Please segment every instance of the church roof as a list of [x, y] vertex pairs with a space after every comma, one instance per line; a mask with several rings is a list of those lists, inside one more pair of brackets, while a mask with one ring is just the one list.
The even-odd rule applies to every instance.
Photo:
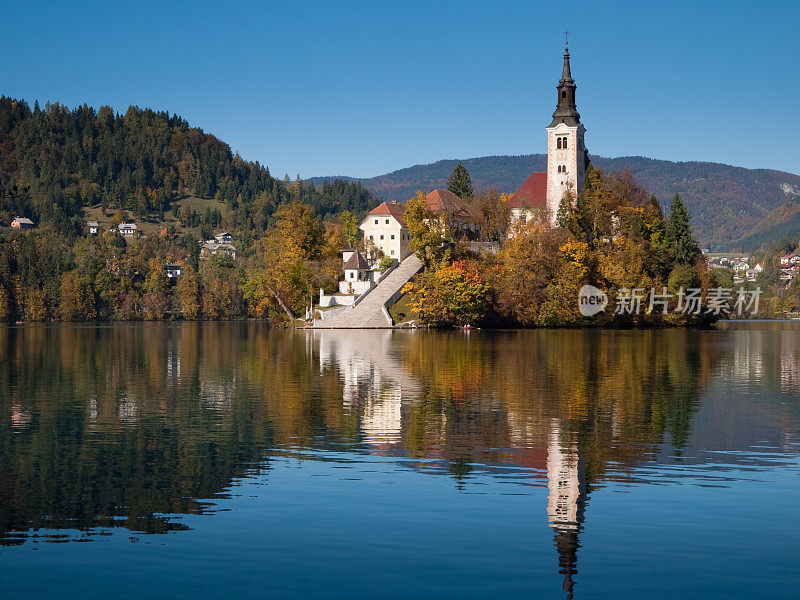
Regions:
[[370, 212], [369, 214], [374, 216], [383, 215], [390, 215], [399, 221], [402, 226], [406, 225], [403, 217], [405, 210], [405, 204], [394, 201], [389, 203], [384, 202]]
[[547, 192], [547, 172], [533, 172], [516, 192], [512, 196], [509, 201], [509, 208], [525, 208], [529, 209], [536, 208], [546, 208]]
[[348, 258], [344, 265], [342, 269], [351, 270], [365, 270], [369, 269], [369, 264], [362, 254], [357, 250]]

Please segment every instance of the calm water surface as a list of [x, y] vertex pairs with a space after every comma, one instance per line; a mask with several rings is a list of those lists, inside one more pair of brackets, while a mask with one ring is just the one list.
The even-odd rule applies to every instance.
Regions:
[[714, 331], [354, 332], [277, 332], [252, 324], [202, 324], [0, 329], [0, 598], [413, 598], [798, 598], [800, 592], [800, 326], [791, 323], [732, 324]]

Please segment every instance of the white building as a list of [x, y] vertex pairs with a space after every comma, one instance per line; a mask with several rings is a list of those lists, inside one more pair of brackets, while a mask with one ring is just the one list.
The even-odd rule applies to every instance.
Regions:
[[120, 223], [117, 227], [118, 232], [123, 236], [128, 238], [135, 237], [138, 233], [138, 226], [134, 223]]
[[356, 249], [346, 249], [342, 251], [344, 279], [338, 282], [338, 294], [326, 295], [323, 288], [320, 289], [319, 303], [320, 307], [349, 306], [354, 304], [357, 297], [365, 293], [377, 284], [386, 272], [371, 268], [368, 260]]
[[343, 266], [344, 274], [344, 280], [339, 282], [339, 291], [343, 294], [360, 294], [368, 290], [372, 285], [373, 280], [368, 262], [358, 250], [347, 249], [342, 252], [344, 264]]
[[405, 210], [405, 205], [398, 202], [383, 203], [372, 210], [359, 227], [363, 232], [369, 260], [375, 263], [380, 257], [386, 256], [402, 262], [410, 253], [409, 245], [410, 235], [403, 217]]
[[87, 220], [86, 225], [90, 234], [93, 235], [97, 235], [99, 232], [99, 226], [98, 222], [94, 221], [88, 221]]
[[167, 277], [171, 279], [175, 279], [179, 277], [179, 276], [183, 274], [183, 269], [181, 265], [173, 264], [165, 264], [164, 268]]

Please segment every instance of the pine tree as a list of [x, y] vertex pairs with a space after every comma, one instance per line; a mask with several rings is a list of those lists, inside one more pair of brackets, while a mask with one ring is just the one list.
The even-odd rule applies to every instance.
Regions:
[[470, 176], [466, 168], [459, 162], [454, 169], [448, 181], [448, 190], [463, 199], [470, 198], [473, 194], [473, 189]]
[[681, 199], [679, 194], [675, 194], [672, 200], [669, 219], [667, 224], [666, 233], [666, 237], [674, 253], [676, 263], [684, 265], [689, 265], [693, 264], [699, 250], [690, 225], [690, 217]]

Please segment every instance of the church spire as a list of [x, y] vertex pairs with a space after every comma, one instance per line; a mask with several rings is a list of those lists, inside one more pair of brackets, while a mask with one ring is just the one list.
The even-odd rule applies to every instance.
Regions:
[[568, 47], [568, 40], [566, 37], [569, 33], [565, 31], [565, 44], [564, 61], [561, 82], [569, 81], [572, 82], [569, 58], [570, 57]]
[[575, 92], [576, 86], [571, 76], [570, 59], [570, 55], [568, 47], [568, 41], [565, 40], [565, 49], [563, 57], [563, 65], [562, 76], [557, 87], [558, 93], [556, 110], [553, 115], [553, 120], [549, 127], [557, 126], [560, 122], [572, 126], [577, 126], [580, 122], [580, 116], [577, 110], [575, 100]]

